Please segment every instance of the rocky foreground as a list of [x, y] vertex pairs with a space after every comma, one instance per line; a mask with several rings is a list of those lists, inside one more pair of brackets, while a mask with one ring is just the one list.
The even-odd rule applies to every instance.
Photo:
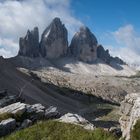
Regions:
[[[11, 133], [11, 132], [18, 131], [22, 129], [24, 129], [36, 123], [37, 121], [42, 120], [47, 120], [54, 119], [60, 122], [70, 123], [81, 126], [85, 129], [92, 130], [96, 130], [94, 129], [98, 127], [93, 123], [90, 123], [89, 121], [77, 114], [70, 113], [62, 114], [59, 111], [56, 107], [51, 106], [47, 108], [40, 104], [35, 104], [31, 105], [24, 103], [20, 102], [16, 102], [15, 101], [21, 100], [15, 96], [6, 97], [2, 97], [4, 95], [0, 94], [2, 95], [0, 100], [1, 105], [0, 106], [0, 132], [0, 136], [4, 136]], [[121, 136], [121, 132], [122, 130], [122, 137], [123, 137], [127, 140], [131, 139], [130, 138], [130, 134], [133, 129], [134, 126], [140, 118], [140, 111], [139, 113], [140, 107], [140, 94], [138, 93], [134, 93], [126, 96], [124, 101], [121, 103], [121, 107], [120, 107], [122, 115], [119, 122], [120, 122], [121, 130], [118, 128], [112, 127], [108, 130], [104, 128], [104, 130], [110, 131], [112, 133], [120, 137]], [[6, 99], [7, 97], [8, 102], [5, 102], [5, 104], [2, 104], [4, 98]], [[9, 103], [9, 99], [11, 99], [11, 102], [10, 101]]]
[[[0, 136], [4, 136], [14, 131], [17, 131], [28, 127], [34, 124], [38, 121], [41, 120], [56, 119], [61, 122], [72, 123], [84, 127], [85, 129], [94, 130], [95, 126], [82, 117], [76, 114], [68, 113], [63, 116], [58, 110], [57, 107], [55, 107], [51, 106], [47, 108], [43, 106], [40, 104], [36, 104], [30, 105], [25, 103], [17, 102], [16, 103], [12, 103], [9, 105], [4, 104], [6, 105], [4, 107], [0, 108]], [[0, 102], [2, 101], [1, 99]], [[8, 99], [8, 96], [7, 97]]]

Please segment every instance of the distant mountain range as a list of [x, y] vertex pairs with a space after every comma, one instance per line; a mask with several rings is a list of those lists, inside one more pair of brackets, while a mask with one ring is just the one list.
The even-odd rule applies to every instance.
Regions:
[[47, 28], [46, 28], [41, 37], [41, 41], [39, 43], [39, 34], [38, 27], [35, 27], [32, 31], [28, 30], [26, 36], [20, 38], [19, 43], [20, 48], [18, 54], [18, 56], [24, 56], [32, 58], [42, 57], [47, 59], [50, 60], [58, 59], [59, 58], [72, 57], [78, 60], [88, 63], [93, 63], [97, 61], [98, 60], [100, 60], [107, 64], [111, 65], [113, 63], [121, 64], [122, 65], [126, 63], [118, 57], [113, 57], [109, 54], [109, 50], [105, 50], [102, 45], [99, 45], [97, 40], [95, 36], [90, 30], [88, 27], [80, 27], [80, 31], [76, 32], [71, 42], [69, 47], [68, 43], [68, 32], [64, 24], [63, 25], [61, 21], [59, 18], [55, 18]]

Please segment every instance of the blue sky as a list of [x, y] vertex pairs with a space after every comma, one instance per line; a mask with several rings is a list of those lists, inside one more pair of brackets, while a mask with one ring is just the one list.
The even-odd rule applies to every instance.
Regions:
[[[132, 24], [136, 29], [139, 34], [140, 30], [140, 0], [72, 0], [71, 2], [71, 6], [76, 17], [78, 18], [94, 32], [99, 39], [101, 35], [102, 36], [103, 33], [117, 30], [119, 27], [124, 26], [128, 24]], [[105, 40], [99, 40], [107, 43]]]

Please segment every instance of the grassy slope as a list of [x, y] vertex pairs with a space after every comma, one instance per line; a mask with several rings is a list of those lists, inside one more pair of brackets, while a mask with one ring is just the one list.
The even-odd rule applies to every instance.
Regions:
[[26, 129], [19, 131], [16, 132], [4, 138], [1, 138], [0, 140], [117, 140], [114, 136], [100, 129], [96, 129], [95, 131], [89, 131], [82, 128], [82, 127], [70, 124], [62, 123], [55, 121], [48, 121], [44, 122], [39, 122], [36, 124]]

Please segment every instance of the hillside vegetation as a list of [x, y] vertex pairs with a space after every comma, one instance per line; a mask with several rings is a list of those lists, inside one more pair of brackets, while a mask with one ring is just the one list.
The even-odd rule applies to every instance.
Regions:
[[108, 133], [101, 129], [97, 129], [94, 131], [89, 131], [82, 128], [82, 127], [71, 124], [62, 123], [55, 121], [47, 121], [43, 122], [39, 122], [36, 124], [26, 129], [18, 131], [6, 137], [0, 139], [1, 140], [118, 140], [112, 134]]

